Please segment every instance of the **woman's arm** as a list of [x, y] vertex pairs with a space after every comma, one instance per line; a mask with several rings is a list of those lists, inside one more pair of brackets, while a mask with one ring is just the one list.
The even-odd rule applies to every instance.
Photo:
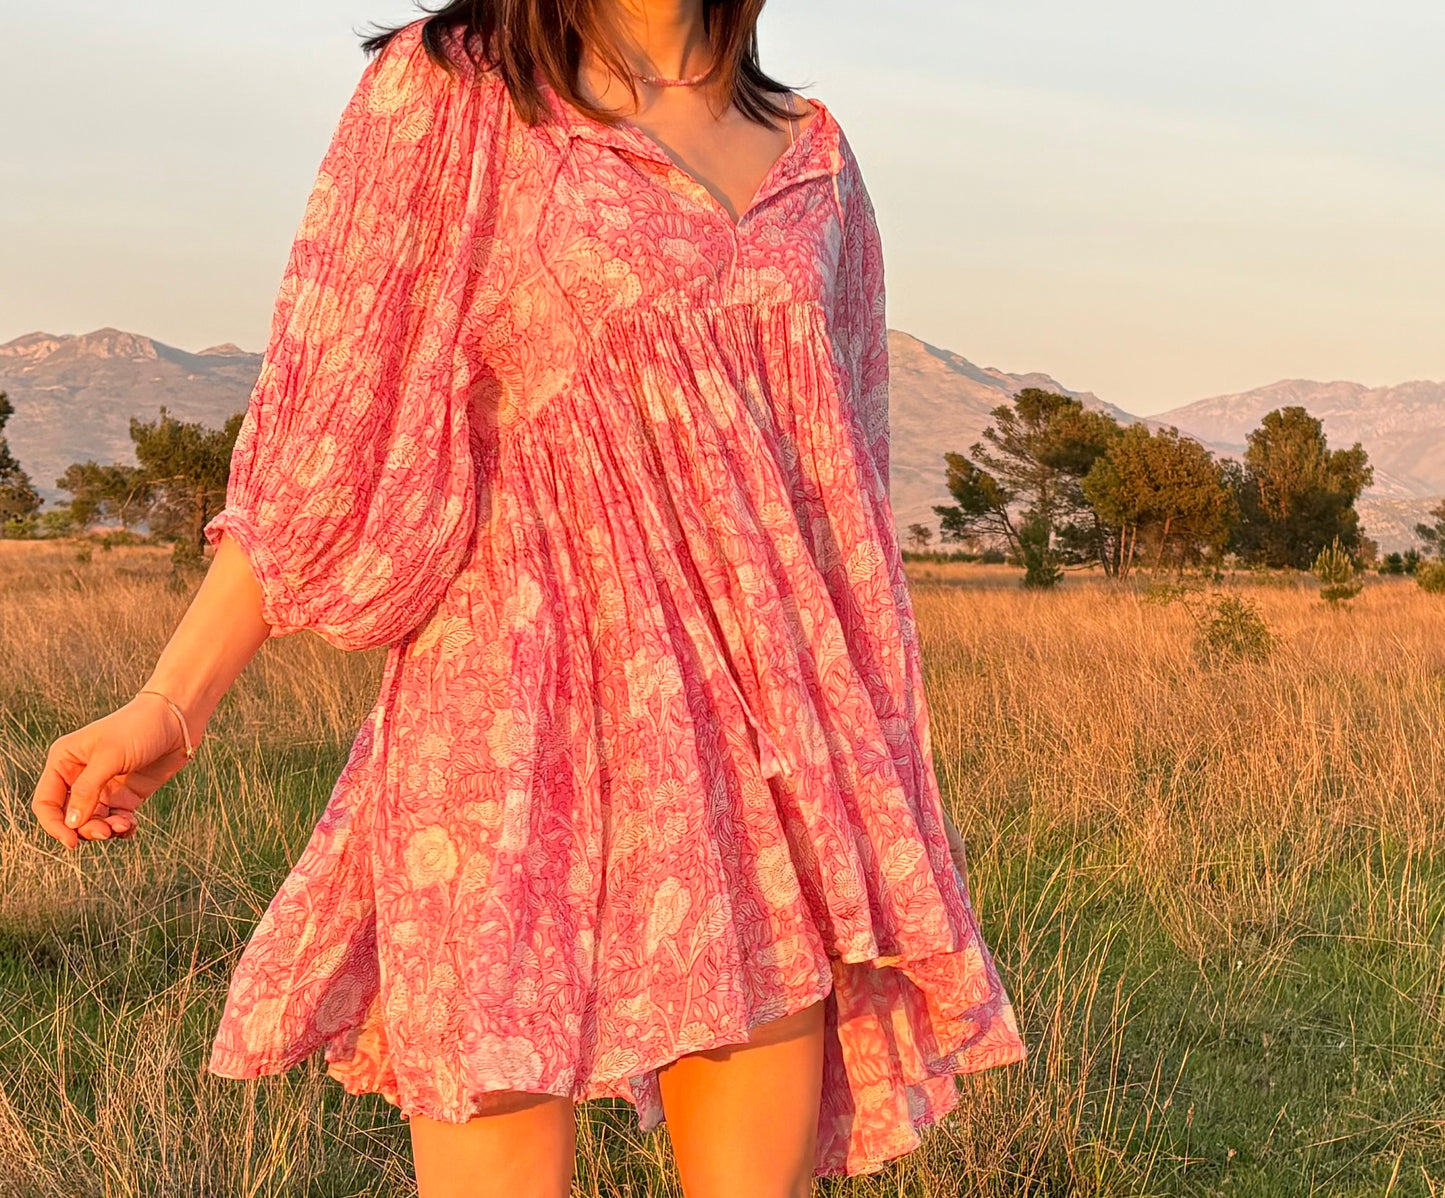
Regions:
[[[179, 721], [161, 697], [140, 693], [124, 706], [52, 743], [31, 806], [43, 829], [70, 849], [82, 840], [129, 836], [136, 828], [136, 808], [186, 763]], [[271, 632], [261, 616], [261, 591], [247, 559], [232, 538], [223, 535], [203, 582], [165, 647], [144, 687], [169, 697], [184, 713], [193, 743], [197, 742], [220, 700]]]
[[[292, 247], [273, 317], [271, 338], [232, 453], [225, 506], [202, 530], [217, 552], [202, 586], [146, 683], [181, 706], [193, 738], [264, 639], [307, 629], [345, 650], [391, 644], [411, 631], [435, 604], [469, 553], [478, 511], [469, 404], [478, 351], [465, 335], [475, 264], [495, 221], [488, 166], [505, 94], [500, 84], [466, 69], [443, 71], [427, 55], [418, 19], [367, 65], [333, 135]], [[133, 832], [137, 806], [182, 767], [185, 761], [180, 723], [161, 697], [140, 693], [121, 709], [54, 742], [32, 805], [44, 828], [67, 846]]]
[[269, 635], [269, 626], [261, 617], [260, 586], [238, 545], [228, 534], [219, 539], [212, 563], [194, 599], [180, 621], [144, 685], [170, 697], [186, 715], [193, 738], [198, 738], [222, 697]]
[[340, 119], [311, 193], [283, 275], [265, 356], [232, 452], [225, 507], [202, 530], [213, 544], [223, 529], [246, 554], [262, 592], [262, 611], [275, 636], [308, 630], [344, 650], [394, 644], [424, 621], [470, 553], [479, 509], [471, 408], [481, 361], [476, 327], [481, 316], [475, 265], [487, 254], [494, 223], [492, 146], [505, 93], [499, 82], [460, 65], [448, 73], [429, 58], [418, 21], [402, 30], [366, 68]]

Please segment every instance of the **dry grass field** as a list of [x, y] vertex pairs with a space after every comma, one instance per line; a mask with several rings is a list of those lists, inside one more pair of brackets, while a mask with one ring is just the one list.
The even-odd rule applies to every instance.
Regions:
[[[1278, 640], [1263, 663], [1200, 665], [1189, 610], [1076, 576], [1054, 594], [1025, 594], [1007, 569], [910, 564], [926, 655], [935, 759], [951, 806], [971, 845], [971, 885], [1033, 1051], [1027, 1066], [965, 1079], [963, 1112], [929, 1133], [921, 1151], [877, 1176], [820, 1185], [820, 1193], [861, 1198], [1038, 1195], [1445, 1196], [1445, 603], [1404, 580], [1372, 580], [1350, 611], [1327, 610], [1310, 587], [1243, 579], [1226, 584], [1254, 599]], [[283, 1077], [242, 1084], [200, 1072], [232, 963], [323, 804], [379, 677], [377, 654], [342, 655], [305, 634], [270, 642], [224, 702], [194, 763], [152, 800], [135, 841], [63, 853], [31, 827], [27, 796], [50, 739], [120, 704], [141, 684], [198, 578], [173, 581], [164, 551], [0, 544], [0, 1195], [231, 1198], [408, 1195], [406, 1129], [381, 1100], [346, 1097], [314, 1062]], [[672, 1195], [666, 1135], [638, 1136], [627, 1106], [588, 1105], [580, 1139], [579, 1195]]]

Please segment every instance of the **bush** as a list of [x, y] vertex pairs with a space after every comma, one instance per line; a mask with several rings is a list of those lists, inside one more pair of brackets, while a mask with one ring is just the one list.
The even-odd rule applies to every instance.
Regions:
[[1340, 543], [1336, 537], [1331, 544], [1320, 552], [1313, 565], [1313, 572], [1322, 582], [1321, 598], [1332, 605], [1340, 605], [1353, 599], [1362, 591], [1363, 583], [1358, 577], [1358, 568], [1354, 558]]
[[[1143, 602], [1163, 606], [1179, 602], [1189, 607], [1189, 602], [1202, 591], [1197, 583], [1183, 580], [1176, 582], [1151, 580], [1142, 592], [1141, 598]], [[1191, 607], [1189, 612], [1198, 620], [1199, 614]]]
[[1053, 528], [1050, 522], [1043, 515], [1035, 514], [1023, 519], [1019, 531], [1019, 548], [1025, 569], [1022, 585], [1028, 589], [1053, 589], [1063, 577], [1063, 569], [1052, 547]]
[[50, 539], [65, 539], [75, 536], [79, 529], [69, 507], [47, 509], [40, 513], [38, 536]]
[[944, 550], [938, 549], [923, 551], [902, 549], [900, 556], [906, 562], [925, 562], [933, 564], [956, 563], [1001, 563], [1006, 560], [1001, 552], [994, 550], [985, 550], [981, 552], [962, 550]]
[[1429, 594], [1445, 594], [1445, 559], [1440, 560], [1423, 562], [1416, 569], [1416, 579], [1420, 587]]
[[1402, 553], [1397, 551], [1387, 554], [1381, 561], [1378, 567], [1378, 573], [1385, 575], [1393, 575], [1398, 576], [1415, 574], [1422, 560], [1420, 552], [1416, 549], [1412, 548]]
[[1234, 594], [1215, 597], [1195, 618], [1198, 625], [1195, 642], [1195, 655], [1206, 665], [1237, 661], [1261, 662], [1268, 659], [1276, 643], [1276, 638], [1256, 606], [1247, 600]]

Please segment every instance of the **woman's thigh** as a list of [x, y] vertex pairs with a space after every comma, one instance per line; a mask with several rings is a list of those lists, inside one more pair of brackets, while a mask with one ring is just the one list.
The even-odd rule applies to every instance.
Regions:
[[686, 1198], [805, 1198], [811, 1191], [822, 1084], [824, 1001], [820, 1001], [798, 1013], [757, 1026], [749, 1043], [689, 1054], [658, 1070], [662, 1101]]
[[503, 1091], [488, 1096], [487, 1110], [463, 1124], [454, 1124], [413, 1115], [409, 1121], [419, 1198], [567, 1198], [572, 1182], [575, 1148], [575, 1110], [571, 1098]]

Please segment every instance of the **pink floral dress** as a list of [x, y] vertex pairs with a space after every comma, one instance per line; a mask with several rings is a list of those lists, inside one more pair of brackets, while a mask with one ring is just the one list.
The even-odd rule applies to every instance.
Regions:
[[644, 1130], [663, 1120], [655, 1070], [684, 1053], [747, 1040], [750, 1028], [826, 998], [826, 1066], [816, 1173], [866, 1173], [918, 1146], [920, 1129], [957, 1106], [957, 1074], [1021, 1060], [1025, 1047], [944, 836], [914, 619], [888, 504], [887, 364], [880, 240], [858, 166], [836, 121], [821, 103], [738, 221], [634, 125], [604, 126], [546, 92], [553, 119], [528, 127], [494, 72], [443, 72], [427, 60], [414, 23], [367, 67], [325, 157], [285, 272], [265, 361], [235, 447], [226, 506], [205, 528], [240, 543], [259, 579], [273, 636], [308, 629], [343, 649], [387, 646], [383, 684], [310, 840], [254, 931], [234, 975], [208, 1067], [236, 1079], [283, 1071], [323, 1047], [329, 1071], [351, 1092], [379, 1092], [409, 1115], [464, 1122], [486, 1093], [503, 1089], [632, 1100]]

